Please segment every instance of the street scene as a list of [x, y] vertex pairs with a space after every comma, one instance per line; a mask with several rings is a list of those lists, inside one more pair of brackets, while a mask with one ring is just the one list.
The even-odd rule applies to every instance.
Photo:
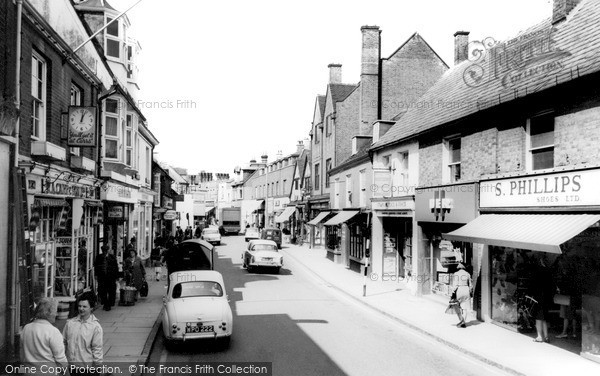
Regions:
[[376, 0], [370, 3], [335, 0], [291, 4], [267, 0], [207, 3], [193, 0], [0, 0], [0, 322], [0, 375], [480, 375], [600, 375], [600, 0], [436, 0], [420, 2]]

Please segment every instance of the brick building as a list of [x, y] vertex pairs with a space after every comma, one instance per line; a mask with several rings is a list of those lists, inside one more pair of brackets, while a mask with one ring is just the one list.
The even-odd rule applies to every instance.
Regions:
[[[480, 44], [483, 53], [472, 61], [461, 59], [462, 46], [468, 43], [468, 33], [457, 33], [457, 63], [419, 100], [432, 105], [410, 110], [371, 148], [376, 157], [392, 145], [411, 143], [418, 162], [409, 169], [409, 174], [417, 175], [414, 252], [418, 260], [413, 270], [420, 292], [442, 295], [445, 301], [454, 287], [450, 276], [462, 262], [472, 274], [475, 285], [474, 309], [479, 317], [527, 334], [536, 328], [532, 318], [526, 314], [532, 296], [537, 304], [550, 306], [548, 321], [551, 333], [559, 333], [563, 326], [557, 301], [536, 295], [540, 265], [550, 267], [553, 281], [570, 300], [578, 327], [573, 329], [577, 353], [596, 361], [600, 360], [599, 320], [596, 314], [600, 310], [599, 239], [600, 202], [594, 186], [599, 181], [600, 133], [600, 57], [591, 50], [599, 39], [600, 4], [595, 1], [554, 0], [553, 16], [505, 41]], [[559, 335], [555, 344], [565, 345]]]

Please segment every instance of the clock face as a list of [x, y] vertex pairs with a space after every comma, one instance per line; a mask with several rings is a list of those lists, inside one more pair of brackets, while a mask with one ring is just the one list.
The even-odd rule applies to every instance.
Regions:
[[86, 108], [75, 108], [71, 110], [69, 118], [69, 124], [72, 130], [79, 132], [86, 132], [93, 128], [95, 124], [95, 114], [90, 109]]

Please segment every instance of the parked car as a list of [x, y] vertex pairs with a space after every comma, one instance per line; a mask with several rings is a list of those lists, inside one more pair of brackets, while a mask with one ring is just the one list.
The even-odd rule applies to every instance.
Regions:
[[260, 234], [259, 230], [255, 227], [248, 227], [250, 228], [246, 228], [245, 237], [245, 241], [248, 242], [249, 240], [256, 239], [260, 239]]
[[169, 277], [170, 284], [164, 299], [164, 313], [162, 319], [162, 325], [165, 342], [169, 347], [175, 343], [192, 340], [209, 339], [217, 341], [224, 347], [228, 347], [232, 333], [232, 312], [221, 273], [213, 270], [189, 270], [172, 273]]
[[278, 246], [274, 241], [268, 240], [254, 240], [250, 241], [246, 250], [242, 255], [243, 263], [243, 267], [247, 269], [249, 272], [258, 267], [265, 267], [274, 268], [276, 273], [278, 273], [283, 265], [283, 255], [278, 250]]
[[281, 249], [282, 238], [282, 234], [280, 229], [275, 228], [266, 228], [262, 230], [261, 234], [260, 239], [268, 240], [272, 240], [276, 243], [278, 248]]
[[214, 263], [214, 246], [204, 240], [198, 239], [189, 239], [177, 244], [165, 253], [165, 260], [167, 264], [168, 275], [169, 274], [181, 271], [192, 270], [212, 270]]
[[209, 227], [204, 229], [203, 228], [201, 235], [201, 239], [202, 239], [212, 244], [220, 245], [221, 241], [221, 235], [218, 227]]

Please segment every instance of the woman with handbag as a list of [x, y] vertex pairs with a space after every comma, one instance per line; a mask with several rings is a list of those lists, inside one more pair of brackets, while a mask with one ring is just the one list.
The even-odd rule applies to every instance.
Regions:
[[129, 249], [130, 256], [127, 260], [126, 264], [126, 268], [127, 268], [131, 277], [129, 283], [135, 287], [138, 292], [140, 291], [143, 285], [146, 280], [145, 275], [145, 269], [142, 262], [141, 258], [137, 256], [137, 252], [133, 249]]
[[453, 297], [455, 295], [456, 302], [453, 306], [459, 320], [457, 327], [466, 328], [466, 323], [467, 313], [470, 308], [471, 286], [471, 275], [466, 270], [464, 264], [458, 263], [457, 270], [453, 275], [453, 282], [456, 287], [453, 293]]

